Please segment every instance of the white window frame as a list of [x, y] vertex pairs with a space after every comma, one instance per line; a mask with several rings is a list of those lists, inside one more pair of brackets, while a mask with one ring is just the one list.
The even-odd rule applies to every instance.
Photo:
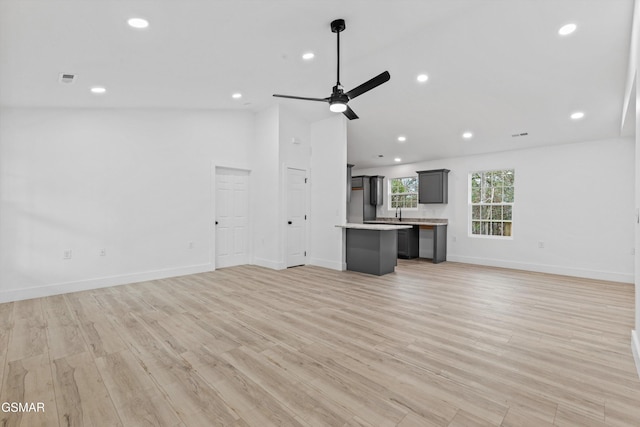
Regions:
[[[392, 195], [404, 195], [408, 195], [415, 194], [416, 198], [416, 207], [401, 207], [402, 210], [411, 211], [417, 211], [419, 203], [418, 202], [418, 190], [419, 192], [418, 184], [419, 186], [418, 176], [401, 176], [388, 179], [387, 183], [387, 187], [388, 198], [387, 196], [388, 204], [388, 210], [393, 212], [396, 208], [392, 206]], [[392, 190], [393, 186], [392, 184], [393, 180], [397, 180], [400, 179], [416, 179], [416, 193], [411, 192], [405, 193], [394, 193], [392, 194]]]
[[[514, 236], [515, 210], [515, 168], [503, 168], [501, 169], [495, 169], [476, 171], [471, 171], [468, 175], [468, 236], [475, 238], [506, 240], [512, 240]], [[489, 196], [484, 191], [484, 184], [486, 175], [495, 172], [505, 172], [509, 170], [512, 174], [511, 185], [501, 186], [494, 186], [493, 183], [488, 187], [492, 189], [492, 202], [482, 198]], [[473, 233], [474, 222], [480, 222], [481, 228], [483, 222], [488, 224], [501, 223], [503, 227], [506, 223], [510, 224], [510, 235], [478, 234]], [[480, 197], [479, 202], [474, 202], [474, 197], [477, 198], [474, 194], [473, 176], [477, 174], [482, 174], [481, 178]], [[492, 219], [493, 211], [493, 207], [502, 207], [499, 220]], [[494, 203], [493, 190], [503, 188], [503, 195]], [[506, 197], [508, 201], [504, 201], [505, 190], [511, 187], [512, 195]], [[480, 206], [479, 218], [474, 218], [474, 207]], [[491, 209], [490, 218], [484, 218], [484, 209]], [[510, 214], [510, 218], [505, 220], [506, 213], [504, 209], [505, 206], [509, 207]]]

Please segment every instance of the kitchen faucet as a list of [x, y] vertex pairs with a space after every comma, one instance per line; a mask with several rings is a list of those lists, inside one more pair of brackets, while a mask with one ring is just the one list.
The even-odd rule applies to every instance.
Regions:
[[[402, 221], [402, 211], [401, 207], [396, 207], [396, 210], [395, 217], [400, 219], [398, 220], [401, 221]], [[399, 216], [398, 214], [399, 211]]]

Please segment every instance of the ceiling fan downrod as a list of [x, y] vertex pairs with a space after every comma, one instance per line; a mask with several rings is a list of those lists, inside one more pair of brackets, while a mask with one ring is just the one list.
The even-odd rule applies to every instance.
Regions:
[[337, 19], [332, 21], [330, 26], [332, 32], [336, 33], [337, 37], [337, 81], [336, 88], [342, 90], [340, 80], [340, 33], [345, 30], [346, 26], [344, 19]]

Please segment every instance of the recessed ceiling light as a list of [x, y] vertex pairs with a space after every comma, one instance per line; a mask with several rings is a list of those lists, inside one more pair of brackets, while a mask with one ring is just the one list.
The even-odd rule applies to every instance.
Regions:
[[473, 137], [473, 133], [467, 131], [462, 134], [462, 137], [466, 139], [469, 139]]
[[398, 157], [397, 157], [395, 158], [394, 159], [395, 162], [400, 162], [402, 159]]
[[570, 34], [574, 32], [577, 28], [576, 24], [570, 23], [563, 26], [558, 30], [558, 34], [562, 36], [565, 36]]
[[242, 98], [242, 94], [240, 93], [235, 93], [231, 95], [233, 99], [238, 99]]
[[129, 26], [130, 26], [137, 29], [143, 29], [148, 27], [149, 26], [149, 22], [145, 19], [141, 18], [130, 18], [127, 22]]
[[93, 87], [90, 89], [92, 93], [97, 94], [102, 94], [106, 93], [106, 88], [102, 87]]
[[575, 112], [570, 115], [571, 119], [575, 120], [582, 119], [584, 116], [585, 115], [584, 112]]
[[416, 79], [417, 79], [418, 82], [423, 83], [427, 81], [428, 79], [428, 75], [424, 74], [419, 74], [421, 75], [418, 75]]
[[400, 142], [406, 142], [407, 139], [406, 136], [398, 136], [397, 141]]
[[305, 60], [310, 60], [314, 58], [315, 56], [316, 55], [312, 52], [307, 52], [303, 54], [302, 57]]

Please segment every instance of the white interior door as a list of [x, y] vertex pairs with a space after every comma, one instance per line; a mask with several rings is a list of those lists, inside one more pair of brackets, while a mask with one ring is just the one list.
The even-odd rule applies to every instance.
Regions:
[[249, 181], [249, 172], [244, 170], [216, 168], [215, 217], [216, 228], [215, 235], [216, 256], [215, 267], [219, 268], [245, 264], [249, 263], [249, 195], [248, 191]]
[[306, 200], [307, 196], [306, 189], [306, 170], [287, 168], [287, 219], [286, 232], [287, 238], [286, 259], [287, 267], [302, 265], [306, 264]]

